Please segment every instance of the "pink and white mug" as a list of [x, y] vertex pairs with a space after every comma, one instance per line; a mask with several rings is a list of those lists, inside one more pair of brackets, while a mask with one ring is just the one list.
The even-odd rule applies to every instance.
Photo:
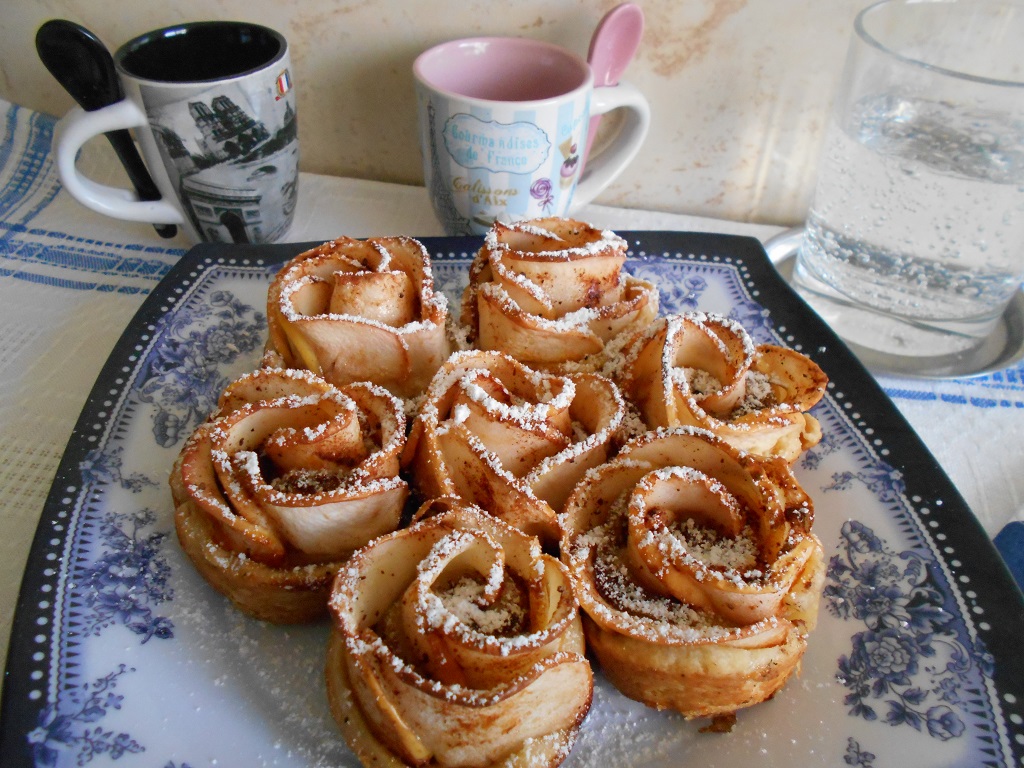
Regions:
[[[416, 59], [414, 69], [425, 180], [436, 214], [449, 235], [483, 234], [496, 221], [515, 221], [547, 216], [564, 216], [593, 199], [625, 169], [642, 145], [649, 127], [649, 104], [643, 95], [629, 83], [595, 88], [593, 75], [587, 62], [573, 52], [546, 42], [524, 38], [483, 37], [450, 41], [427, 50]], [[626, 114], [621, 128], [603, 151], [591, 156], [583, 168], [590, 117], [622, 108]]]

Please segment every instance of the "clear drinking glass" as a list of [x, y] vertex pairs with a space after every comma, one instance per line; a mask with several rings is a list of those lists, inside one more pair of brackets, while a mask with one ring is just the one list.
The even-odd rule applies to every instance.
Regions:
[[883, 0], [859, 13], [824, 146], [817, 185], [794, 271], [794, 285], [856, 352], [858, 346], [892, 358], [912, 361], [902, 368], [966, 371], [985, 362], [977, 356], [1021, 287], [1024, 263], [1024, 4], [1016, 0]]

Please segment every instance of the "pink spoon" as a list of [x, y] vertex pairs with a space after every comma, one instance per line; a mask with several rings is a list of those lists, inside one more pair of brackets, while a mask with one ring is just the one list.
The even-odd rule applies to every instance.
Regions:
[[[607, 13], [599, 23], [591, 39], [587, 60], [593, 70], [595, 87], [617, 85], [622, 74], [635, 55], [641, 40], [644, 24], [643, 14], [638, 5], [627, 2], [617, 6]], [[590, 120], [588, 136], [583, 155], [583, 167], [584, 169], [601, 119], [599, 115]]]

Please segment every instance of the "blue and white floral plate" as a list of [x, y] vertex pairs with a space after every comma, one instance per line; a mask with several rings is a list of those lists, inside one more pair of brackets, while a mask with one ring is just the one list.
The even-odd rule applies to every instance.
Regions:
[[[0, 763], [4, 766], [144, 766], [148, 768], [357, 766], [329, 715], [322, 678], [326, 625], [279, 628], [245, 618], [203, 582], [179, 550], [173, 531], [167, 475], [183, 439], [208, 414], [226, 383], [256, 365], [266, 336], [266, 288], [281, 263], [308, 246], [199, 246], [186, 255], [146, 301], [104, 368], [63, 457], [29, 558], [11, 642], [0, 724]], [[659, 284], [663, 311], [707, 310], [733, 315], [760, 341], [787, 344], [815, 358], [832, 380], [826, 397], [815, 409], [826, 436], [795, 468], [816, 503], [815, 530], [828, 549], [829, 567], [822, 612], [800, 672], [772, 701], [742, 712], [730, 735], [700, 733], [701, 724], [628, 701], [599, 677], [593, 707], [567, 764], [573, 766], [836, 766], [1024, 766], [1024, 601], [985, 533], [929, 453], [866, 371], [777, 275], [757, 241], [740, 237], [661, 232], [629, 232], [629, 270]], [[456, 306], [479, 238], [428, 239], [438, 285]]]

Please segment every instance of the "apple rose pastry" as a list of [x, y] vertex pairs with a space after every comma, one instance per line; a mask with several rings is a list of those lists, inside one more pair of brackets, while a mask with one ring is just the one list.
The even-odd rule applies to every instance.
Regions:
[[262, 370], [237, 379], [222, 393], [217, 411], [189, 437], [179, 455], [170, 478], [178, 536], [183, 548], [203, 577], [247, 614], [276, 623], [302, 622], [324, 615], [331, 582], [341, 562], [368, 540], [397, 528], [408, 493], [407, 484], [397, 475], [405, 436], [405, 416], [400, 402], [383, 388], [365, 383], [338, 388], [304, 370]]
[[799, 663], [817, 616], [817, 607], [824, 580], [823, 551], [811, 531], [812, 505], [783, 459], [747, 455], [705, 430], [684, 427], [648, 433], [630, 442], [616, 458], [589, 473], [573, 492], [560, 519], [563, 530], [561, 557], [568, 566], [584, 616], [587, 645], [612, 683], [625, 695], [653, 707], [674, 709], [688, 717], [729, 718], [735, 711], [772, 697]]
[[548, 218], [508, 225], [495, 222], [470, 269], [469, 283], [463, 295], [462, 320], [478, 348], [503, 351], [526, 364], [555, 370], [567, 362], [581, 363], [595, 369], [603, 363], [601, 356], [606, 344], [625, 329], [641, 329], [658, 315], [658, 295], [654, 285], [625, 274], [622, 268], [626, 258], [626, 242], [611, 231], [599, 230], [581, 222], [567, 219]]
[[722, 316], [700, 313], [688, 313], [661, 318], [648, 329], [634, 336], [625, 346], [616, 379], [627, 397], [637, 406], [646, 424], [652, 428], [691, 425], [708, 429], [742, 450], [761, 455], [780, 456], [791, 462], [822, 438], [818, 420], [806, 412], [822, 398], [828, 379], [821, 369], [804, 354], [775, 345], [755, 345], [740, 324]]
[[455, 353], [438, 371], [414, 421], [402, 460], [412, 474], [415, 488], [424, 499], [453, 495], [478, 505], [508, 523], [554, 546], [559, 539], [556, 515], [575, 484], [588, 469], [603, 462], [611, 453], [625, 414], [625, 404], [616, 386], [607, 378], [587, 372], [563, 376], [535, 371], [501, 352], [472, 350]]
[[420, 522], [374, 541], [356, 553], [339, 573], [329, 600], [334, 626], [328, 648], [326, 679], [331, 710], [349, 746], [366, 766], [558, 766], [568, 753], [592, 701], [593, 673], [586, 658], [578, 608], [564, 565], [543, 553], [537, 540], [456, 499], [433, 500]]
[[303, 253], [286, 263], [268, 289], [269, 346], [280, 358], [281, 367], [309, 369], [336, 385], [368, 380], [383, 386], [402, 398], [419, 395], [451, 350], [446, 331], [447, 299], [434, 291], [429, 254], [420, 242], [406, 236], [364, 240], [340, 238]]

